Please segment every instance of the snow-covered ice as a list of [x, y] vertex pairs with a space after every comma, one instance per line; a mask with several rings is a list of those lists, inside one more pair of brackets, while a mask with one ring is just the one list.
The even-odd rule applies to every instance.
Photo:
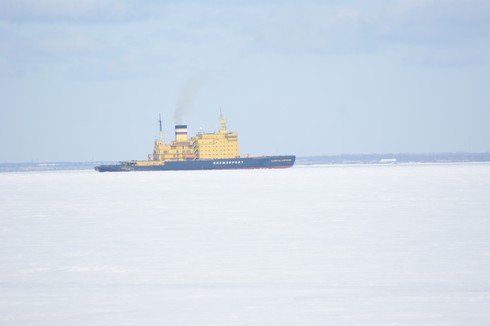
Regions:
[[15, 173], [0, 173], [0, 325], [425, 325], [490, 325], [490, 164], [392, 165], [299, 167], [284, 170], [210, 171], [119, 173], [98, 173], [90, 171]]

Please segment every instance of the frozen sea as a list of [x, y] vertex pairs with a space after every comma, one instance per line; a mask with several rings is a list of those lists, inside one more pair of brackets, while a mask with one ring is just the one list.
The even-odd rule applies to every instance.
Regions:
[[0, 173], [0, 325], [317, 325], [490, 325], [490, 164], [402, 164], [396, 165], [315, 166], [276, 170], [101, 173], [86, 171]]

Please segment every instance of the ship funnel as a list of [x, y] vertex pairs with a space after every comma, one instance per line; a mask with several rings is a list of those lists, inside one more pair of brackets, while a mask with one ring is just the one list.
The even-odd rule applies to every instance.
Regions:
[[187, 125], [175, 125], [175, 141], [178, 142], [185, 142], [188, 140], [187, 137]]

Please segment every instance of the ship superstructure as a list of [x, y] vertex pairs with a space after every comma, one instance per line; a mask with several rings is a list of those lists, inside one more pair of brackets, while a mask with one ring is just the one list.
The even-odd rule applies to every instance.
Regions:
[[215, 133], [206, 133], [200, 132], [195, 136], [188, 139], [187, 125], [179, 124], [175, 126], [175, 139], [168, 144], [164, 144], [161, 117], [159, 120], [159, 125], [160, 129], [159, 138], [155, 140], [153, 153], [148, 155], [148, 160], [142, 160], [124, 161], [117, 165], [106, 165], [98, 166], [94, 169], [101, 172], [110, 171], [136, 171], [159, 170], [191, 170], [257, 168], [272, 168], [289, 167], [293, 165], [295, 160], [295, 156], [273, 156], [251, 157], [240, 157], [238, 149], [238, 132], [228, 132], [226, 120], [220, 111], [220, 129]]
[[160, 126], [160, 135], [159, 139], [155, 141], [153, 153], [149, 155], [149, 160], [158, 161], [181, 161], [220, 158], [235, 158], [239, 156], [238, 151], [238, 134], [235, 132], [228, 132], [225, 119], [220, 113], [220, 130], [216, 133], [199, 133], [194, 137], [188, 139], [187, 125], [175, 125], [175, 140], [168, 144], [164, 144], [163, 139], [163, 133], [161, 127], [161, 119], [159, 120]]

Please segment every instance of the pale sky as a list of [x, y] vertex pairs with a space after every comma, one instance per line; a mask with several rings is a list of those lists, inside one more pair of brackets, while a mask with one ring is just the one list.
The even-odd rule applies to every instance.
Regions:
[[[163, 115], [165, 140], [173, 139], [173, 127], [176, 122], [187, 124], [192, 135], [200, 128], [209, 132], [217, 130], [219, 111], [221, 107], [231, 130], [238, 131], [241, 155], [294, 154], [299, 156], [350, 153], [429, 152], [490, 152], [490, 0], [394, 0], [270, 1], [44, 0], [0, 0], [0, 162], [117, 160], [146, 159], [158, 134], [158, 113]], [[179, 106], [182, 111], [178, 122], [175, 112]]]

